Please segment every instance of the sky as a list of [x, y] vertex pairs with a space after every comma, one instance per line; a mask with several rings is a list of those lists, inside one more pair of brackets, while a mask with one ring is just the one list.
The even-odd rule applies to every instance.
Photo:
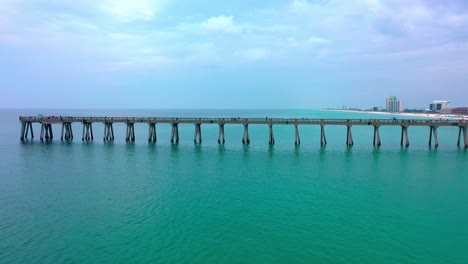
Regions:
[[407, 108], [426, 108], [434, 100], [450, 100], [453, 106], [468, 106], [468, 2], [464, 0], [257, 0], [231, 1], [125, 0], [0, 0], [0, 108], [122, 108], [207, 109], [310, 109], [328, 107], [362, 107], [385, 106], [385, 98], [390, 95], [398, 96]]

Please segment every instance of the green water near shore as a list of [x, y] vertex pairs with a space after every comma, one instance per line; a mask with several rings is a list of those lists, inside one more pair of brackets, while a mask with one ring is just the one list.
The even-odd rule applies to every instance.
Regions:
[[[116, 126], [116, 142], [104, 145], [101, 138], [102, 125], [95, 125], [96, 141], [84, 144], [80, 138], [70, 143], [55, 140], [51, 143], [32, 142], [20, 143], [18, 115], [39, 114], [36, 110], [9, 110], [0, 112], [0, 119], [7, 127], [1, 131], [0, 154], [0, 263], [299, 263], [468, 263], [468, 205], [468, 151], [456, 147], [457, 128], [439, 128], [440, 148], [427, 148], [428, 128], [410, 128], [411, 145], [408, 149], [399, 147], [399, 128], [382, 128], [382, 148], [372, 148], [372, 128], [353, 128], [354, 148], [345, 147], [346, 127], [327, 128], [328, 146], [319, 147], [320, 130], [316, 127], [300, 127], [302, 145], [294, 147], [294, 127], [275, 127], [276, 145], [268, 146], [268, 126], [250, 126], [251, 143], [248, 147], [241, 144], [242, 126], [226, 126], [226, 146], [217, 146], [217, 126], [203, 126], [203, 145], [193, 145], [193, 125], [180, 126], [181, 142], [177, 146], [169, 143], [170, 126], [158, 125], [158, 142], [155, 146], [146, 142], [148, 127], [135, 125], [137, 140], [135, 144], [124, 143], [125, 128]], [[237, 111], [127, 110], [100, 111], [42, 110], [41, 114], [74, 115], [85, 114], [107, 115], [222, 116], [356, 118], [369, 118], [368, 114], [315, 111]], [[75, 133], [81, 132], [81, 126], [75, 125]]]

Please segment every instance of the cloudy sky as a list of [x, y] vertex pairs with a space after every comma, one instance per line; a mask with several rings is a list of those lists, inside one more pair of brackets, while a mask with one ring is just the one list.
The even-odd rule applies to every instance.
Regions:
[[396, 95], [410, 108], [427, 108], [431, 100], [448, 99], [455, 106], [468, 106], [468, 4], [466, 0], [354, 0], [258, 0], [254, 1], [122, 0], [0, 0], [0, 107], [69, 108], [306, 108], [353, 106], [359, 107], [384, 106], [386, 95]]

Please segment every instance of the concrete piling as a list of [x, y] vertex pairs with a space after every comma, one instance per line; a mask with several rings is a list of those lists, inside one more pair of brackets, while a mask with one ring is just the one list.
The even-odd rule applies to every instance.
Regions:
[[64, 122], [62, 123], [61, 138], [62, 142], [64, 139], [67, 140], [72, 140], [73, 138], [73, 134], [71, 122]]
[[149, 129], [148, 142], [155, 143], [157, 142], [156, 125], [155, 123], [149, 123]]
[[219, 123], [219, 129], [218, 144], [225, 144], [224, 126], [224, 123]]
[[74, 137], [73, 131], [72, 128], [72, 123], [68, 123], [68, 128], [70, 140], [71, 139], [75, 138]]
[[34, 137], [34, 134], [32, 124], [31, 122], [22, 122], [21, 131], [21, 133], [20, 140], [24, 141], [22, 140], [28, 139], [28, 135], [31, 134], [31, 139], [35, 138]]
[[465, 146], [463, 147], [468, 148], [468, 138], [467, 131], [467, 127], [465, 127], [463, 128], [464, 144]]
[[104, 125], [104, 135], [103, 139], [105, 143], [106, 142], [114, 141], [115, 137], [114, 138], [113, 123], [111, 122], [105, 122]]
[[41, 128], [40, 139], [42, 142], [44, 140], [44, 136], [45, 128], [44, 124], [41, 124]]
[[461, 137], [463, 134], [464, 146], [466, 148], [468, 148], [468, 144], [467, 131], [467, 127], [465, 126], [459, 126], [459, 131], [458, 135], [457, 146], [460, 146]]
[[408, 129], [409, 125], [407, 124], [402, 124], [401, 127], [402, 128], [401, 132], [401, 136], [400, 145], [403, 146], [404, 140], [405, 138], [405, 147], [408, 147], [410, 143], [409, 144]]
[[126, 142], [133, 142], [135, 141], [134, 124], [134, 123], [127, 122], [129, 123], [127, 123], [126, 138]]
[[376, 124], [374, 124], [374, 130], [373, 141], [373, 145], [379, 147], [381, 146], [380, 131], [380, 125]]
[[89, 122], [85, 120], [82, 122], [83, 124], [82, 141], [87, 140], [85, 141], [90, 141], [94, 139], [94, 137], [92, 127], [92, 122]]
[[435, 148], [437, 148], [439, 144], [438, 142], [437, 131], [438, 126], [434, 125], [430, 126], [429, 138], [429, 140], [428, 144], [430, 148], [432, 145], [432, 136], [434, 136], [434, 144]]
[[321, 129], [321, 146], [325, 146], [327, 143], [326, 137], [325, 133], [324, 126], [323, 124], [320, 125]]
[[65, 124], [66, 123], [62, 123], [61, 136], [61, 140], [63, 141], [64, 136]]
[[44, 139], [47, 140], [52, 140], [53, 138], [53, 136], [52, 125], [47, 123], [42, 123], [41, 127], [41, 131], [40, 140], [43, 141]]
[[48, 140], [49, 140], [50, 136], [49, 135], [49, 130], [47, 124], [43, 124], [43, 125], [45, 129], [45, 139]]
[[178, 123], [172, 123], [171, 139], [171, 143], [177, 143], [175, 144], [179, 143], [179, 136], [178, 127]]
[[244, 125], [244, 132], [242, 140], [243, 145], [244, 144], [250, 144], [250, 140], [249, 136], [248, 127], [249, 124], [247, 123], [242, 124]]
[[201, 125], [202, 124], [198, 123], [193, 124], [195, 125], [195, 132], [194, 139], [194, 143], [197, 143], [197, 139], [199, 144], [202, 143], [201, 126]]
[[353, 146], [354, 144], [352, 136], [352, 132], [351, 129], [352, 125], [348, 122], [347, 127], [347, 134], [346, 145], [349, 146]]
[[20, 139], [22, 142], [25, 138], [25, 129], [26, 125], [27, 124], [23, 123], [21, 125], [21, 134]]
[[271, 122], [269, 125], [269, 144], [271, 145], [275, 144], [275, 140], [273, 131]]
[[299, 131], [298, 128], [298, 124], [296, 124], [298, 123], [294, 124], [295, 128], [295, 145], [300, 145], [301, 142], [300, 137]]

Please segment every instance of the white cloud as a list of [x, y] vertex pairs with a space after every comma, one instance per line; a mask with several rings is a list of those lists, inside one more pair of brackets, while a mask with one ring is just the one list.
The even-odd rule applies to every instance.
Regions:
[[213, 32], [217, 32], [230, 33], [238, 31], [238, 28], [234, 25], [233, 18], [232, 16], [218, 16], [216, 17], [212, 17], [201, 23], [201, 28], [206, 31]]
[[[228, 17], [224, 15], [200, 18], [203, 14], [193, 13], [181, 15], [172, 11], [160, 17], [168, 0], [104, 0], [100, 1], [84, 0], [75, 3], [59, 0], [49, 0], [45, 6], [41, 0], [0, 0], [0, 42], [25, 48], [35, 47], [39, 50], [58, 50], [71, 53], [81, 52], [85, 56], [104, 58], [105, 62], [116, 61], [129, 68], [139, 63], [147, 66], [150, 62], [140, 59], [141, 54], [157, 59], [148, 60], [160, 65], [168, 65], [160, 58], [166, 58], [173, 63], [234, 63], [239, 60], [252, 62], [272, 58], [292, 58], [298, 54], [310, 56], [327, 57], [340, 53], [341, 58], [358, 58], [364, 54], [386, 55], [390, 52], [410, 56], [404, 51], [425, 50], [438, 45], [468, 41], [468, 13], [463, 9], [444, 4], [432, 5], [422, 0], [407, 1], [361, 0], [350, 1], [334, 0], [293, 0], [282, 6], [269, 9], [254, 9], [246, 13], [234, 13]], [[136, 26], [130, 22], [143, 22]]]
[[101, 5], [101, 10], [105, 13], [113, 18], [123, 22], [144, 21], [149, 21], [153, 19], [160, 8], [162, 3], [161, 1], [141, 0], [106, 0]]
[[304, 11], [308, 10], [313, 6], [306, 0], [294, 0], [290, 3], [289, 8], [295, 11]]

